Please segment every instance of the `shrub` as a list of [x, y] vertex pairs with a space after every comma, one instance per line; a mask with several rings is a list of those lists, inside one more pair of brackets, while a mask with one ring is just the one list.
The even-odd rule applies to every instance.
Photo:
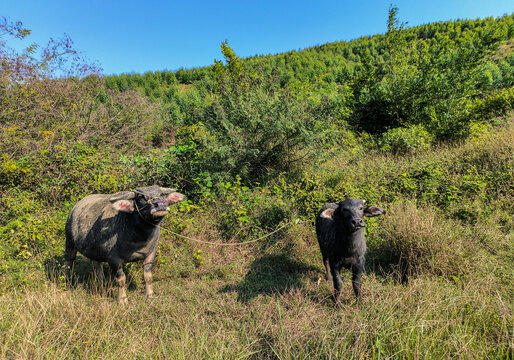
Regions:
[[397, 153], [405, 153], [429, 149], [433, 138], [429, 132], [421, 125], [413, 125], [406, 127], [402, 127], [389, 130], [383, 134], [380, 143], [382, 150], [391, 151]]
[[243, 61], [224, 43], [222, 48], [227, 64], [216, 62], [213, 68], [217, 80], [211, 103], [204, 106], [199, 115], [197, 111], [186, 114], [187, 126], [201, 126], [203, 135], [197, 137], [197, 131], [191, 132], [189, 136], [179, 137], [179, 146], [195, 143], [196, 167], [202, 172], [239, 174], [246, 179], [262, 180], [265, 176], [294, 169], [313, 159], [323, 151], [322, 143], [337, 123], [335, 119], [345, 114], [346, 88], [340, 87], [335, 94], [331, 91], [337, 87], [322, 81], [312, 84], [292, 81], [281, 88], [279, 74], [263, 76], [246, 68]]
[[393, 203], [388, 208], [388, 213], [393, 215], [384, 217], [383, 226], [383, 239], [381, 252], [389, 254], [390, 263], [398, 272], [404, 281], [410, 276], [416, 276], [424, 274], [443, 276], [448, 278], [461, 276], [470, 273], [478, 263], [475, 257], [479, 250], [467, 235], [462, 227], [455, 222], [449, 220], [440, 215], [435, 209], [429, 207], [419, 208], [413, 202], [406, 201]]

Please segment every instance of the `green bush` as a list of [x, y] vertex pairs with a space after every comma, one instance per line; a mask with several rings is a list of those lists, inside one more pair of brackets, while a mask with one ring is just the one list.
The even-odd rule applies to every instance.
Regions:
[[[495, 81], [492, 74], [488, 75], [484, 71], [489, 55], [506, 36], [504, 28], [491, 27], [479, 34], [471, 30], [463, 31], [457, 42], [445, 33], [438, 34], [433, 38], [418, 38], [399, 24], [397, 17], [398, 8], [392, 7], [389, 14], [388, 30], [385, 36], [384, 63], [378, 63], [367, 50], [363, 54], [363, 69], [355, 78], [353, 89], [355, 98], [352, 122], [359, 128], [372, 132], [381, 133], [390, 128], [414, 125], [423, 125], [438, 140], [454, 140], [464, 138], [469, 134], [468, 129], [470, 123], [475, 120], [471, 105], [481, 92], [479, 84], [485, 87], [494, 88]], [[496, 102], [496, 110], [509, 109], [508, 104]]]
[[[321, 81], [317, 84], [302, 83], [298, 81], [289, 82], [285, 87], [281, 87], [278, 75], [263, 76], [246, 68], [243, 61], [224, 43], [222, 48], [227, 64], [216, 63], [213, 68], [217, 79], [215, 91], [212, 95], [212, 102], [201, 109], [200, 115], [197, 111], [186, 114], [186, 124], [191, 130], [188, 136], [179, 137], [177, 146], [189, 146], [192, 142], [195, 147], [195, 168], [214, 174], [239, 174], [246, 179], [262, 180], [269, 175], [293, 170], [313, 159], [325, 149], [321, 146], [340, 122], [338, 118], [347, 111], [345, 100], [348, 96], [344, 87], [340, 87], [336, 94], [331, 93], [336, 86]], [[188, 157], [183, 160], [190, 162], [192, 158]]]
[[396, 153], [407, 153], [422, 150], [426, 150], [430, 148], [433, 138], [429, 132], [421, 125], [413, 125], [408, 127], [402, 127], [389, 130], [382, 135], [380, 142], [382, 150], [389, 151]]

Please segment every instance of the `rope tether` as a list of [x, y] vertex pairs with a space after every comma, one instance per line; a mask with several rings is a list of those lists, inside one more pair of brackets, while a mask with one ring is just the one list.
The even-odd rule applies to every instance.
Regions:
[[[210, 242], [197, 239], [182, 235], [171, 231], [158, 225], [157, 226], [158, 228], [176, 236], [192, 241], [205, 244], [221, 246], [239, 246], [254, 243], [258, 241], [262, 240], [270, 236], [288, 226], [293, 222], [289, 222], [275, 230], [267, 234], [256, 239], [240, 243], [222, 243]], [[299, 221], [294, 221], [296, 225]]]
[[194, 241], [200, 243], [219, 246], [239, 246], [248, 244], [256, 242], [264, 239], [283, 229], [291, 224], [297, 225], [300, 222], [299, 219], [296, 219], [287, 223], [271, 232], [259, 238], [244, 242], [240, 243], [218, 243], [205, 241], [193, 238], [183, 235], [174, 232], [163, 227], [159, 225], [153, 224], [145, 219], [142, 215], [136, 201], [134, 201], [136, 209], [143, 220], [157, 227], [158, 228], [176, 236], [183, 238], [187, 240]]

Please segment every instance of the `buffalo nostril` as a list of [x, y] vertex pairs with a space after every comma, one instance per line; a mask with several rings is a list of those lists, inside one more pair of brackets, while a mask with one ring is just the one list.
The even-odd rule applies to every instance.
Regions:
[[352, 226], [363, 226], [364, 224], [362, 219], [352, 219], [351, 222]]

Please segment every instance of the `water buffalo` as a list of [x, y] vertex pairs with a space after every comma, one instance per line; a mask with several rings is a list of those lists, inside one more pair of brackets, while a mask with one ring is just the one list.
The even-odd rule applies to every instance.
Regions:
[[70, 284], [72, 266], [78, 251], [91, 260], [99, 281], [103, 282], [104, 278], [101, 263], [106, 261], [116, 276], [116, 281], [119, 287], [118, 300], [122, 305], [128, 302], [125, 288], [126, 282], [126, 277], [123, 271], [123, 263], [143, 260], [143, 264], [146, 296], [150, 298], [153, 294], [151, 271], [156, 254], [160, 230], [158, 226], [169, 212], [169, 205], [184, 200], [184, 195], [174, 190], [153, 185], [138, 188], [134, 191], [126, 191], [113, 194], [96, 194], [87, 196], [78, 202], [72, 210], [67, 220], [65, 230], [66, 235], [65, 254], [65, 271], [67, 283]]
[[364, 206], [365, 201], [361, 200], [348, 198], [338, 203], [330, 203], [323, 206], [316, 217], [316, 232], [326, 271], [326, 278], [328, 281], [333, 280], [334, 287], [335, 291], [334, 296], [336, 301], [338, 301], [342, 284], [340, 273], [342, 267], [353, 270], [352, 283], [357, 300], [360, 300], [361, 278], [365, 263], [366, 241], [363, 229], [365, 225], [363, 217], [372, 217], [384, 214], [384, 210], [376, 206]]

